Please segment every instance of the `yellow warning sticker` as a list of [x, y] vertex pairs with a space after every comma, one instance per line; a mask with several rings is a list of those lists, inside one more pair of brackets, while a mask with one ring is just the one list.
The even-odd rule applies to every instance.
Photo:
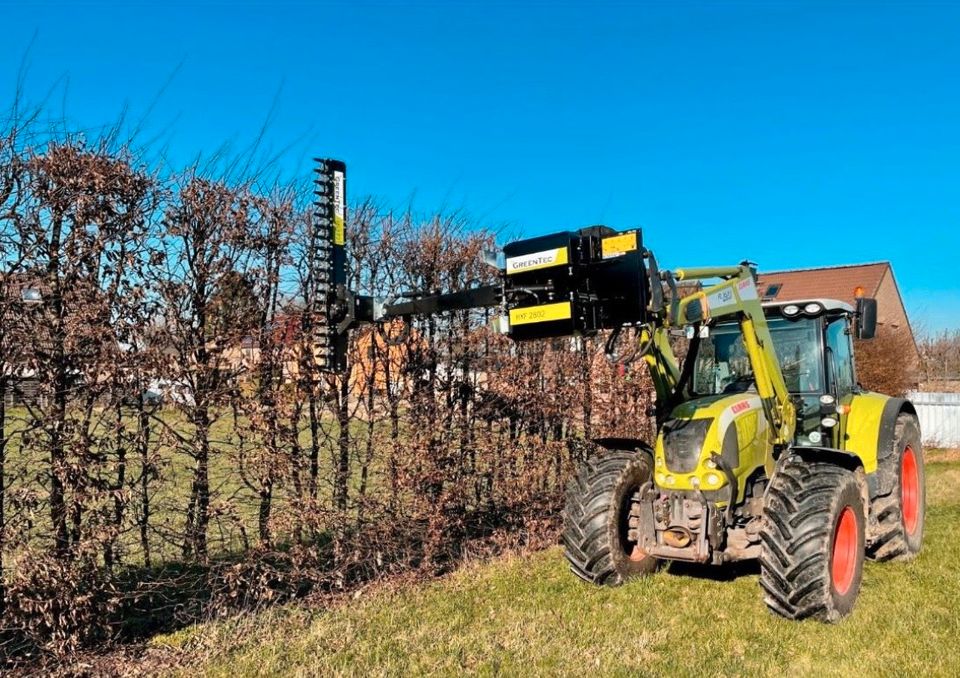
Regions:
[[602, 239], [601, 247], [603, 259], [617, 257], [629, 252], [637, 250], [637, 235], [636, 230], [622, 234]]
[[511, 325], [518, 325], [568, 319], [572, 317], [572, 312], [571, 303], [569, 301], [510, 310], [509, 315], [509, 320]]

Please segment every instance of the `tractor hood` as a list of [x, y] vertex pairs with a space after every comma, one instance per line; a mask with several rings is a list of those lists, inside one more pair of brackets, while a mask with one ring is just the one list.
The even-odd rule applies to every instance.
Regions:
[[678, 405], [661, 428], [655, 448], [655, 483], [664, 489], [716, 491], [728, 485], [734, 478], [741, 489], [746, 479], [738, 475], [756, 467], [757, 462], [762, 463], [768, 432], [761, 401], [757, 393], [745, 393], [708, 396]]

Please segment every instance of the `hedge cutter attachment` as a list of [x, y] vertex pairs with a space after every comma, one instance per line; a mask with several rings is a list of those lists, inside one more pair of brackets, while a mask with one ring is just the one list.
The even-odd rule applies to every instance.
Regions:
[[316, 357], [321, 370], [340, 373], [346, 366], [347, 336], [350, 329], [358, 325], [467, 309], [499, 307], [498, 330], [518, 341], [575, 335], [590, 336], [604, 329], [618, 329], [626, 325], [646, 323], [664, 301], [660, 285], [650, 286], [650, 278], [659, 279], [652, 253], [644, 249], [639, 228], [620, 232], [601, 225], [513, 242], [503, 248], [504, 267], [498, 267], [499, 283], [441, 294], [402, 292], [392, 297], [359, 296], [347, 288], [345, 181], [346, 165], [338, 160], [317, 159], [314, 222], [316, 289]]

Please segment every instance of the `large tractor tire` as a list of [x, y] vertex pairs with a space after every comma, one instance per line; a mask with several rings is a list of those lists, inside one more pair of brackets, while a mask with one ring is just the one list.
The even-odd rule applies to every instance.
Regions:
[[866, 512], [863, 485], [855, 473], [830, 463], [804, 460], [792, 455], [782, 465], [768, 486], [761, 537], [762, 541], [760, 582], [767, 606], [776, 614], [791, 619], [811, 618], [826, 622], [836, 622], [853, 611], [861, 584], [864, 558]]
[[631, 511], [635, 502], [639, 501], [639, 489], [651, 479], [652, 459], [646, 451], [624, 451], [616, 450], [588, 460], [568, 486], [565, 506], [563, 539], [566, 557], [573, 572], [587, 582], [600, 585], [617, 586], [631, 578], [651, 573], [657, 566], [656, 559], [640, 551], [636, 545], [636, 524], [631, 524]]
[[910, 560], [921, 550], [924, 529], [925, 507], [925, 483], [924, 460], [919, 427], [916, 419], [911, 414], [901, 414], [897, 419], [893, 448], [885, 451], [887, 455], [879, 457], [877, 470], [879, 487], [886, 491], [873, 499], [871, 505], [873, 539], [867, 556], [877, 561]]

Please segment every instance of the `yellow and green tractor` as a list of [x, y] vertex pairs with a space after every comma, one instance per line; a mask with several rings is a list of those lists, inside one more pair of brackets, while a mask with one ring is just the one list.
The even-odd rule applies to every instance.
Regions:
[[[839, 620], [852, 611], [860, 589], [864, 559], [910, 559], [921, 550], [925, 505], [923, 453], [917, 414], [909, 401], [866, 391], [857, 384], [852, 339], [872, 339], [878, 321], [876, 300], [860, 298], [854, 306], [827, 298], [765, 304], [757, 293], [755, 268], [748, 261], [732, 267], [661, 270], [637, 228], [621, 232], [597, 225], [510, 243], [487, 261], [498, 270], [497, 283], [449, 293], [406, 292], [387, 298], [358, 295], [346, 288], [345, 223], [345, 164], [334, 160], [318, 160], [314, 240], [309, 258], [316, 261], [316, 357], [323, 369], [344, 370], [348, 330], [358, 324], [481, 307], [498, 308], [497, 328], [516, 341], [607, 333], [607, 351], [614, 356], [624, 344], [634, 344], [623, 353], [647, 364], [655, 390], [656, 439], [605, 438], [594, 441], [601, 451], [585, 463], [568, 487], [562, 540], [572, 571], [587, 582], [612, 586], [654, 572], [663, 560], [717, 565], [757, 559], [765, 602], [774, 613], [792, 619]], [[683, 361], [674, 354], [675, 339], [686, 340]]]
[[[723, 270], [665, 273], [678, 279], [719, 276], [724, 282], [681, 298], [678, 313], [653, 331], [645, 356], [657, 386], [659, 429], [653, 445], [630, 439], [599, 439], [608, 452], [589, 461], [576, 477], [566, 500], [564, 543], [572, 571], [589, 582], [612, 585], [653, 572], [662, 560], [716, 564], [759, 558], [764, 601], [773, 612], [791, 619], [839, 620], [852, 611], [860, 588], [864, 559], [911, 559], [921, 548], [925, 508], [923, 455], [916, 412], [908, 401], [866, 391], [857, 385], [852, 338], [872, 338], [876, 322], [876, 302], [861, 298], [856, 308], [839, 301], [822, 299], [760, 304], [749, 265]], [[678, 369], [666, 332], [673, 325], [693, 327], [686, 362]]]

